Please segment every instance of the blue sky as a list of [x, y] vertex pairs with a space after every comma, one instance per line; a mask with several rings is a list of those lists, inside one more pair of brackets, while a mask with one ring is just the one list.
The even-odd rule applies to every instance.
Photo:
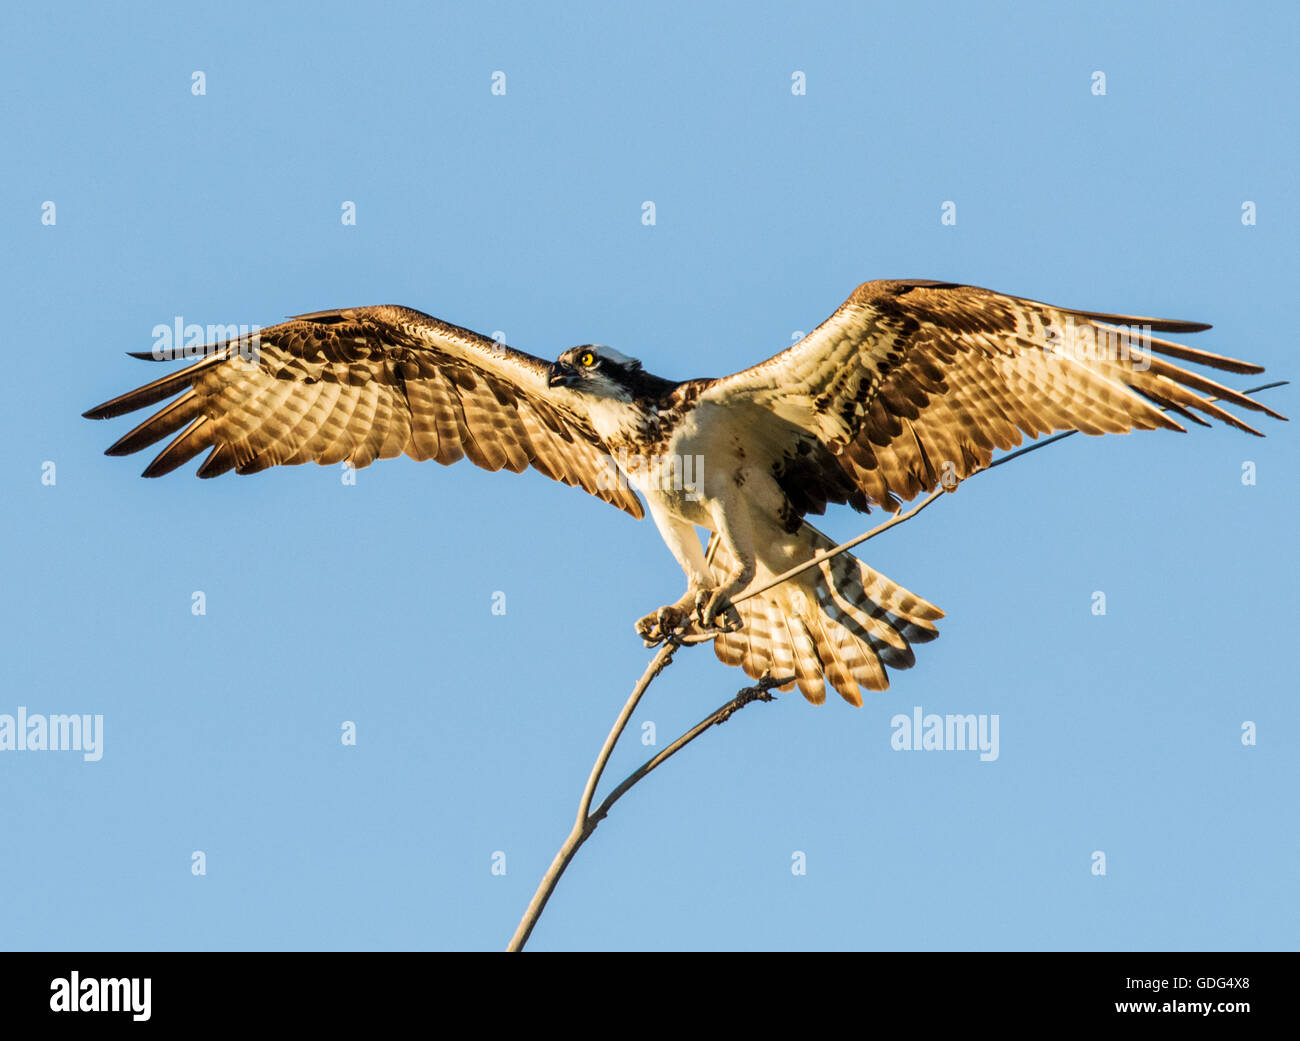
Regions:
[[[140, 480], [145, 460], [100, 454], [132, 424], [83, 421], [81, 411], [158, 373], [122, 352], [149, 349], [153, 326], [174, 320], [271, 324], [285, 315], [338, 306], [402, 302], [549, 358], [575, 343], [607, 342], [668, 377], [722, 375], [779, 351], [869, 277], [918, 276], [964, 281], [1070, 306], [1204, 320], [1216, 326], [1192, 343], [1266, 364], [1266, 378], [1295, 378], [1299, 16], [1289, 5], [679, 5], [638, 12], [609, 6], [451, 5], [8, 5], [0, 16], [7, 402], [0, 412], [5, 574], [0, 712], [103, 714], [103, 759], [70, 753], [0, 752], [0, 946], [8, 948], [503, 948], [569, 824], [594, 753], [649, 655], [631, 631], [635, 618], [680, 594], [684, 579], [653, 528], [545, 478], [387, 460], [344, 485], [336, 468], [295, 467], [246, 478]], [[786, 695], [706, 736], [625, 799], [572, 865], [531, 941], [539, 949], [1294, 948], [1297, 942], [1296, 570], [1297, 452], [1293, 426], [1265, 420], [1266, 441], [1223, 428], [1068, 441], [976, 479], [862, 553], [873, 566], [947, 610], [941, 637], [863, 709]], [[749, 681], [695, 648], [652, 687], [609, 771], [612, 784], [650, 752], [635, 740], [651, 720], [663, 745]], [[890, 717], [923, 711], [999, 715], [1000, 757], [892, 751]], [[875, 523], [841, 508], [819, 524], [845, 539]], [[1267, 397], [1284, 414], [1300, 412], [1291, 386]]]

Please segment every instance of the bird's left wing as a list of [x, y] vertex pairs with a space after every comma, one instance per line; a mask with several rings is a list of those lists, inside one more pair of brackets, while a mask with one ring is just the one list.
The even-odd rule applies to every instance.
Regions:
[[966, 285], [918, 280], [864, 282], [828, 320], [792, 347], [751, 368], [707, 384], [697, 400], [720, 406], [712, 415], [744, 432], [748, 444], [767, 438], [766, 451], [797, 513], [818, 512], [830, 501], [897, 510], [900, 502], [988, 466], [994, 450], [1013, 448], [1024, 437], [1071, 429], [1093, 434], [1155, 428], [1184, 429], [1161, 408], [1201, 424], [1194, 411], [1258, 434], [1214, 400], [1284, 418], [1255, 400], [1166, 359], [1172, 358], [1238, 374], [1260, 372], [1259, 366], [1173, 343], [1150, 333], [1188, 333], [1210, 328], [1198, 323], [1071, 310]]
[[143, 473], [147, 478], [164, 475], [208, 449], [197, 476], [213, 477], [231, 470], [244, 475], [275, 465], [348, 462], [357, 467], [402, 454], [448, 464], [465, 457], [484, 469], [520, 472], [531, 466], [552, 479], [582, 488], [640, 519], [642, 503], [618, 474], [603, 442], [571, 402], [575, 395], [554, 395], [547, 384], [547, 362], [406, 307], [383, 306], [327, 311], [302, 316], [205, 349], [203, 360], [87, 411], [84, 416], [102, 420], [176, 398], [115, 443], [106, 454], [124, 456], [176, 435]]

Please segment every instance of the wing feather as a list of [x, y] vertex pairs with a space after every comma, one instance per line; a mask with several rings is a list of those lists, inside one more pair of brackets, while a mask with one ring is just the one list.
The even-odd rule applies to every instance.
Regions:
[[159, 477], [212, 448], [197, 472], [204, 478], [235, 470], [241, 474], [312, 461], [329, 466], [345, 460], [358, 467], [402, 454], [449, 464], [466, 456], [484, 469], [521, 472], [531, 466], [549, 477], [583, 489], [637, 517], [643, 516], [642, 503], [627, 483], [616, 481], [607, 449], [572, 394], [559, 401], [547, 385], [547, 362], [409, 308], [370, 307], [305, 314], [245, 337], [207, 347], [201, 360], [87, 411], [88, 418], [111, 418], [176, 398], [114, 443], [109, 454], [128, 455], [176, 435], [144, 472]]

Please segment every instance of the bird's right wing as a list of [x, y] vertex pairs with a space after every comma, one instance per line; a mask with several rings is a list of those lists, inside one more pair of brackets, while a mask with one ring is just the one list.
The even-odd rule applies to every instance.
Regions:
[[[768, 428], [786, 437], [777, 465], [787, 475], [786, 494], [797, 495], [800, 511], [848, 500], [861, 510], [875, 503], [891, 510], [950, 477], [960, 480], [989, 465], [994, 451], [1013, 448], [1029, 437], [1067, 430], [1096, 434], [1155, 428], [1185, 429], [1161, 408], [1201, 424], [1198, 412], [1253, 434], [1260, 433], [1215, 401], [1282, 418], [1278, 413], [1250, 397], [1166, 359], [1171, 358], [1235, 373], [1261, 372], [1260, 366], [1151, 336], [1149, 332], [1192, 333], [1209, 327], [1200, 323], [1072, 310], [967, 285], [919, 280], [881, 280], [862, 284], [828, 320], [792, 347], [748, 369], [709, 383], [698, 402], [723, 405], [734, 429], [752, 439]], [[816, 454], [818, 442], [835, 456], [834, 468]], [[859, 491], [844, 488], [845, 475]]]
[[483, 469], [520, 472], [530, 466], [553, 479], [579, 487], [639, 518], [644, 514], [639, 497], [620, 477], [605, 445], [573, 404], [574, 395], [556, 395], [547, 384], [547, 362], [406, 307], [381, 306], [320, 312], [302, 316], [205, 350], [203, 360], [91, 409], [84, 416], [101, 420], [176, 398], [116, 442], [106, 454], [127, 455], [176, 435], [143, 473], [148, 477], [162, 476], [208, 449], [197, 476], [210, 478], [231, 470], [247, 475], [275, 465], [348, 462], [357, 467], [402, 454], [449, 464], [466, 456]]

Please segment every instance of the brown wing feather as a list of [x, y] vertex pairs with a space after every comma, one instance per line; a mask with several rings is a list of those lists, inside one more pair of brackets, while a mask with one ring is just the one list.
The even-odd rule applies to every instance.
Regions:
[[130, 454], [177, 435], [144, 472], [160, 477], [210, 449], [197, 474], [205, 478], [231, 471], [249, 474], [277, 465], [350, 462], [357, 467], [403, 454], [448, 464], [466, 456], [484, 469], [520, 472], [531, 466], [550, 478], [579, 487], [639, 518], [644, 510], [634, 491], [618, 479], [607, 450], [584, 416], [554, 399], [547, 385], [545, 361], [408, 308], [372, 307], [320, 312], [297, 317], [248, 337], [205, 348], [203, 360], [87, 411], [87, 418], [110, 418], [177, 398], [110, 446], [108, 455]]
[[[1195, 332], [1210, 328], [1200, 323], [1065, 309], [972, 286], [913, 280], [866, 282], [823, 324], [791, 348], [749, 369], [714, 382], [699, 399], [728, 404], [739, 421], [753, 427], [758, 411], [776, 415], [794, 435], [814, 435], [833, 455], [840, 473], [826, 472], [820, 486], [815, 470], [800, 469], [798, 479], [810, 485], [797, 499], [883, 505], [888, 509], [938, 486], [949, 475], [959, 480], [988, 465], [994, 452], [1015, 447], [1024, 439], [1066, 429], [1095, 434], [1159, 428], [1184, 430], [1162, 407], [1202, 423], [1195, 411], [1253, 434], [1260, 433], [1212, 400], [1285, 419], [1253, 399], [1165, 359], [1173, 358], [1235, 373], [1261, 372], [1257, 365], [1176, 344], [1149, 334]], [[866, 499], [843, 493], [845, 474]], [[792, 444], [783, 448], [788, 460], [808, 447]]]

